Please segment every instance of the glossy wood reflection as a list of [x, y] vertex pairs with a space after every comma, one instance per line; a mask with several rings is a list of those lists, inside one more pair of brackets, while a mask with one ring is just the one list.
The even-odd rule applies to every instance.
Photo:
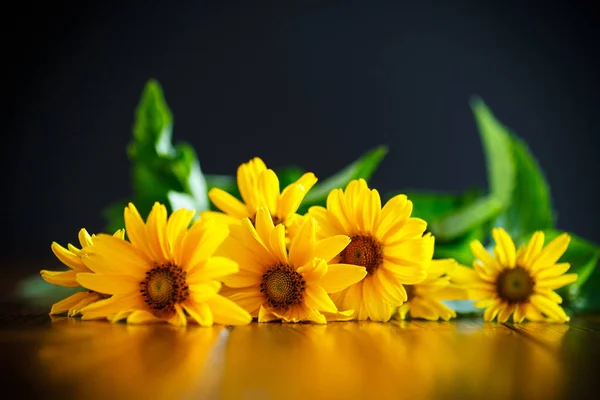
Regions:
[[177, 329], [166, 325], [134, 326], [61, 318], [51, 320], [38, 318], [36, 323], [8, 323], [5, 318], [0, 329], [0, 347], [3, 357], [3, 376], [26, 397], [99, 399], [103, 398], [276, 399], [306, 399], [392, 398], [431, 399], [441, 398], [556, 399], [588, 394], [593, 388], [591, 367], [598, 358], [598, 331], [600, 318], [576, 319], [571, 325], [525, 324], [520, 326], [489, 324], [474, 320], [447, 322], [336, 323], [325, 326], [311, 325], [254, 324], [235, 328], [218, 327]]

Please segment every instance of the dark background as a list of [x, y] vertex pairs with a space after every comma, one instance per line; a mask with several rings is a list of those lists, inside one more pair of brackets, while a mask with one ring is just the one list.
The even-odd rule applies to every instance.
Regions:
[[471, 95], [479, 94], [501, 120], [526, 140], [544, 169], [552, 191], [560, 227], [600, 243], [598, 223], [598, 71], [596, 31], [598, 14], [583, 3], [561, 2], [540, 6], [527, 2], [365, 2], [305, 1], [283, 6], [277, 3], [225, 2], [170, 3], [167, 7], [158, 3], [30, 5], [5, 13], [3, 94], [4, 140], [2, 147], [2, 217], [4, 261], [32, 256], [51, 257], [50, 242], [75, 243], [81, 226], [92, 232], [103, 230], [102, 208], [130, 193], [129, 163], [126, 154], [135, 108], [145, 82], [152, 77], [160, 80], [175, 118], [174, 141], [189, 141], [196, 149], [205, 173], [234, 173], [238, 164], [258, 154], [271, 168], [296, 163], [324, 178], [376, 145], [389, 144], [390, 152], [371, 182], [383, 192], [407, 188], [459, 191], [485, 184], [484, 157], [468, 101]]

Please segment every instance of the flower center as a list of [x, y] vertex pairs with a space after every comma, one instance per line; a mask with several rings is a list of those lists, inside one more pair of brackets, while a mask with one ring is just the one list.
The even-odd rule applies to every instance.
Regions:
[[303, 297], [303, 293], [305, 289], [305, 282], [302, 276], [291, 267], [287, 265], [277, 265], [270, 268], [263, 274], [260, 286], [260, 290], [265, 296], [271, 307], [284, 311], [291, 306], [302, 303]]
[[179, 267], [170, 263], [158, 265], [146, 273], [146, 277], [140, 284], [140, 292], [143, 295], [145, 303], [156, 312], [172, 314], [175, 310], [174, 305], [185, 301], [189, 294], [188, 286], [186, 282], [186, 273]]
[[498, 296], [509, 303], [520, 303], [528, 300], [533, 291], [535, 284], [528, 271], [521, 267], [516, 267], [511, 269], [506, 269], [499, 274], [496, 284]]
[[382, 247], [375, 239], [370, 236], [353, 236], [351, 239], [351, 243], [340, 253], [341, 259], [341, 263], [357, 265], [365, 267], [368, 274], [372, 274], [381, 264], [383, 260]]

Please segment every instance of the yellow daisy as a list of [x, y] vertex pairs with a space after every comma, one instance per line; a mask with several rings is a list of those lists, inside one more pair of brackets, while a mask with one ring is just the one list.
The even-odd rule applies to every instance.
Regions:
[[238, 273], [224, 278], [224, 282], [229, 288], [229, 297], [261, 322], [280, 320], [287, 322], [311, 321], [319, 323], [326, 323], [326, 315], [337, 315], [338, 309], [327, 293], [340, 291], [362, 279], [366, 274], [365, 268], [351, 265], [327, 263], [347, 246], [350, 240], [346, 235], [336, 235], [317, 242], [315, 222], [313, 218], [305, 218], [297, 234], [291, 241], [289, 252], [286, 248], [285, 239], [285, 228], [282, 224], [275, 226], [267, 208], [260, 208], [256, 215], [256, 228], [249, 218], [245, 218], [240, 225], [232, 225], [230, 237], [225, 241], [219, 252], [238, 262], [240, 269]]
[[[41, 270], [41, 276], [47, 282], [59, 286], [75, 288], [81, 286], [76, 280], [76, 275], [81, 272], [91, 272], [85, 265], [81, 258], [82, 254], [82, 250], [69, 243], [66, 249], [57, 243], [53, 241], [51, 248], [56, 257], [71, 270], [63, 271], [57, 271]], [[61, 314], [67, 312], [69, 316], [77, 316], [82, 308], [106, 297], [105, 295], [92, 291], [83, 291], [75, 293], [68, 297], [54, 304], [51, 309], [50, 315]], [[93, 245], [94, 235], [90, 236], [86, 229], [80, 229], [78, 237], [82, 249]], [[117, 238], [124, 239], [124, 230], [119, 230], [113, 235]]]
[[458, 265], [454, 259], [441, 259], [432, 261], [427, 269], [427, 277], [423, 282], [413, 285], [406, 285], [405, 288], [407, 292], [407, 301], [399, 307], [396, 314], [399, 319], [405, 319], [408, 313], [413, 318], [420, 318], [435, 321], [441, 318], [446, 321], [456, 317], [456, 312], [443, 304], [440, 300], [450, 300], [454, 299], [453, 294], [448, 292], [448, 289], [452, 289], [449, 274]]
[[354, 309], [358, 320], [388, 321], [392, 315], [394, 308], [399, 306], [407, 300], [407, 293], [402, 285], [419, 283], [427, 277], [426, 268], [433, 258], [434, 238], [429, 234], [423, 235], [427, 225], [424, 220], [410, 217], [412, 210], [412, 202], [404, 195], [398, 195], [389, 200], [382, 209], [379, 193], [375, 190], [370, 190], [363, 179], [351, 181], [345, 191], [338, 189], [331, 191], [327, 199], [327, 208], [316, 206], [310, 208], [309, 214], [317, 220], [321, 237], [328, 237], [342, 234], [351, 237], [351, 242], [332, 262], [357, 265], [365, 267], [368, 275], [356, 284], [332, 296], [339, 309]]
[[569, 246], [570, 236], [565, 233], [559, 236], [544, 247], [544, 232], [536, 232], [531, 238], [528, 244], [520, 247], [517, 252], [514, 242], [504, 229], [496, 228], [491, 231], [496, 244], [493, 257], [478, 240], [471, 243], [471, 249], [476, 259], [473, 264], [474, 270], [464, 268], [466, 278], [463, 281], [477, 307], [486, 308], [484, 315], [485, 321], [492, 321], [497, 317], [498, 322], [505, 323], [512, 313], [514, 323], [520, 323], [526, 318], [532, 321], [566, 322], [570, 319], [559, 305], [563, 300], [553, 290], [571, 283], [577, 279], [577, 274], [564, 274], [571, 266], [567, 263], [556, 263]]
[[124, 214], [126, 227], [130, 241], [119, 240], [107, 235], [99, 235], [95, 238], [93, 247], [86, 248], [82, 259], [87, 267], [95, 273], [78, 273], [77, 280], [83, 287], [114, 296], [85, 307], [82, 311], [82, 319], [106, 318], [116, 321], [126, 318], [128, 323], [140, 323], [165, 321], [177, 326], [186, 326], [188, 316], [202, 326], [209, 326], [215, 323], [234, 325], [250, 323], [251, 319], [249, 314], [231, 301], [218, 294], [222, 278], [239, 270], [237, 264], [229, 259], [212, 255], [228, 235], [227, 226], [202, 220], [187, 229], [195, 213], [191, 210], [181, 209], [176, 211], [167, 219], [166, 206], [155, 203], [145, 224], [134, 205], [130, 203]]
[[304, 197], [318, 180], [313, 173], [306, 173], [295, 182], [289, 185], [280, 192], [280, 185], [279, 180], [275, 172], [267, 168], [265, 164], [260, 158], [256, 157], [246, 163], [240, 165], [237, 171], [237, 182], [243, 202], [221, 189], [215, 187], [209, 191], [208, 196], [215, 205], [226, 214], [208, 211], [201, 214], [203, 218], [216, 218], [227, 223], [235, 223], [244, 218], [249, 218], [253, 223], [258, 209], [263, 207], [268, 209], [275, 225], [282, 223], [287, 227], [296, 223], [299, 216], [296, 213]]

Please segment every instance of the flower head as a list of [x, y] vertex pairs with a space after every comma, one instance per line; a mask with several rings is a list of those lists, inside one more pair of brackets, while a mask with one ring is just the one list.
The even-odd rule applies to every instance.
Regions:
[[400, 319], [405, 319], [408, 313], [413, 318], [420, 318], [435, 321], [441, 318], [446, 321], [457, 316], [455, 312], [440, 301], [453, 299], [453, 289], [451, 285], [449, 273], [458, 265], [454, 259], [441, 259], [432, 261], [427, 269], [427, 277], [423, 282], [413, 285], [406, 285], [405, 288], [407, 292], [407, 301], [398, 308], [397, 314]]
[[361, 179], [350, 182], [345, 191], [338, 189], [331, 191], [327, 199], [327, 207], [310, 207], [309, 214], [317, 220], [320, 230], [319, 235], [324, 238], [342, 234], [351, 237], [351, 242], [332, 262], [362, 266], [366, 268], [367, 274], [364, 279], [348, 288], [331, 296], [340, 309], [356, 309], [356, 319], [365, 320], [388, 321], [395, 309], [407, 300], [407, 293], [402, 285], [419, 283], [427, 277], [426, 268], [432, 260], [434, 239], [430, 234], [424, 234], [427, 225], [424, 220], [410, 217], [412, 210], [412, 202], [404, 195], [397, 195], [391, 199], [382, 207], [378, 190], [369, 190], [365, 181]]
[[474, 270], [464, 269], [461, 280], [469, 292], [470, 297], [476, 301], [475, 306], [485, 309], [484, 318], [487, 322], [496, 319], [502, 323], [507, 321], [512, 314], [514, 323], [520, 323], [526, 318], [532, 321], [566, 322], [570, 319], [559, 305], [563, 300], [554, 290], [577, 280], [577, 274], [564, 274], [571, 266], [567, 263], [556, 263], [568, 247], [571, 238], [565, 233], [560, 235], [544, 247], [544, 233], [540, 231], [533, 234], [528, 244], [520, 247], [517, 252], [514, 242], [503, 228], [495, 228], [492, 232], [496, 245], [492, 256], [478, 240], [471, 243], [471, 249], [476, 259], [473, 264]]
[[229, 287], [228, 296], [261, 322], [280, 320], [287, 322], [312, 321], [319, 323], [326, 323], [326, 314], [337, 315], [338, 309], [327, 293], [340, 291], [362, 279], [366, 274], [365, 268], [352, 265], [336, 264], [328, 264], [351, 240], [345, 235], [336, 235], [317, 242], [314, 218], [304, 218], [297, 235], [291, 240], [289, 252], [286, 247], [285, 228], [282, 224], [275, 226], [267, 208], [261, 208], [257, 211], [255, 225], [247, 218], [239, 225], [231, 226], [231, 234], [218, 252], [237, 261], [241, 269], [238, 273], [224, 278], [224, 283]]
[[221, 287], [220, 279], [238, 271], [238, 265], [230, 259], [212, 256], [228, 234], [228, 227], [209, 221], [201, 220], [188, 229], [195, 212], [191, 210], [181, 209], [176, 211], [167, 219], [166, 206], [155, 203], [145, 224], [134, 205], [130, 203], [125, 210], [125, 222], [130, 242], [99, 234], [94, 242], [94, 246], [86, 249], [82, 258], [85, 264], [94, 273], [79, 273], [76, 280], [86, 288], [114, 296], [85, 307], [82, 311], [82, 319], [107, 318], [114, 321], [126, 318], [129, 323], [157, 322], [164, 321], [180, 326], [186, 325], [188, 316], [202, 326], [209, 326], [214, 323], [237, 325], [251, 322], [250, 315], [231, 301], [218, 294]]
[[[56, 271], [42, 270], [41, 273], [42, 278], [49, 283], [60, 286], [76, 288], [81, 286], [76, 279], [77, 274], [81, 272], [91, 272], [82, 261], [82, 249], [93, 246], [95, 235], [90, 236], [86, 229], [79, 230], [78, 238], [81, 246], [81, 250], [69, 243], [67, 249], [55, 242], [52, 243], [51, 248], [56, 257], [65, 265], [71, 269], [64, 271]], [[82, 308], [106, 297], [102, 294], [94, 291], [83, 291], [77, 292], [66, 298], [54, 304], [51, 309], [50, 315], [61, 314], [67, 312], [69, 316], [75, 316], [79, 315]], [[117, 238], [122, 240], [124, 237], [124, 230], [119, 230], [113, 235]]]
[[276, 173], [271, 169], [267, 169], [266, 165], [260, 158], [256, 157], [246, 163], [240, 165], [237, 171], [237, 182], [243, 202], [221, 189], [215, 187], [209, 191], [208, 195], [211, 200], [226, 215], [209, 211], [202, 213], [202, 217], [212, 217], [228, 223], [237, 223], [244, 218], [249, 218], [254, 223], [258, 208], [264, 208], [268, 209], [275, 225], [282, 224], [287, 227], [294, 225], [299, 216], [296, 213], [305, 195], [318, 180], [313, 173], [305, 173], [295, 182], [289, 185], [280, 192], [280, 184]]

